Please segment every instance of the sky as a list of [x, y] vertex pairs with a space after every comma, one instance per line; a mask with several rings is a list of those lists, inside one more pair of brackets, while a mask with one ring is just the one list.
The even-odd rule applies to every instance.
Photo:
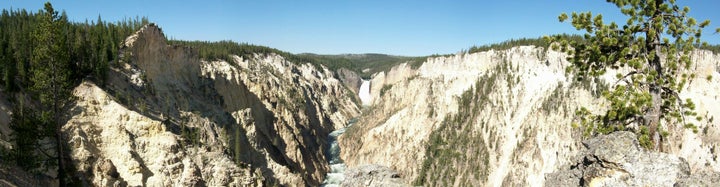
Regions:
[[[294, 53], [338, 54], [359, 53], [378, 53], [409, 56], [420, 56], [436, 54], [452, 54], [475, 45], [491, 44], [515, 38], [536, 38], [546, 35], [562, 33], [579, 33], [568, 23], [559, 23], [557, 17], [562, 12], [585, 12], [602, 13], [606, 21], [617, 21], [621, 26], [626, 20], [615, 6], [603, 0], [517, 0], [467, 1], [429, 0], [425, 1], [413, 0], [257, 0], [205, 0], [199, 1], [177, 0], [68, 0], [51, 2], [56, 10], [65, 10], [71, 20], [80, 22], [96, 20], [100, 15], [104, 21], [116, 21], [143, 15], [160, 26], [169, 39], [215, 41], [224, 40], [267, 46]], [[720, 44], [720, 34], [714, 34], [714, 28], [720, 27], [720, 0], [698, 0], [688, 1], [678, 0], [678, 5], [691, 7], [690, 16], [700, 20], [711, 19], [711, 24], [701, 38], [711, 44]], [[0, 9], [26, 9], [36, 12], [43, 7], [44, 0], [0, 0]]]

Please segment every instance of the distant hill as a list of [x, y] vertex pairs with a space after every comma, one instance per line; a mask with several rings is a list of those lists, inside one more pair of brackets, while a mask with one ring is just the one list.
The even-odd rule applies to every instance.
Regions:
[[351, 54], [329, 55], [322, 55], [305, 53], [297, 55], [303, 57], [310, 59], [314, 59], [316, 63], [325, 65], [326, 66], [333, 70], [345, 68], [358, 73], [362, 77], [365, 79], [369, 79], [374, 74], [378, 72], [387, 71], [391, 68], [399, 64], [407, 62], [413, 64], [419, 64], [425, 61], [428, 57], [416, 57], [398, 56], [372, 53], [362, 54]]

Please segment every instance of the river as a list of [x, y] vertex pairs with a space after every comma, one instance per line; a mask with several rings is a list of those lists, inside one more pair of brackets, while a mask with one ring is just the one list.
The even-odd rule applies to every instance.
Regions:
[[[348, 127], [352, 126], [353, 124], [357, 122], [358, 118], [354, 118], [348, 121], [348, 125], [344, 128], [339, 129], [331, 132], [328, 137], [328, 141], [330, 145], [329, 150], [325, 150], [326, 158], [329, 158], [329, 163], [331, 170], [326, 176], [321, 186], [331, 187], [338, 186], [343, 182], [345, 178], [344, 173], [346, 166], [340, 157], [340, 148], [338, 142], [338, 137], [344, 133]], [[361, 101], [363, 106], [367, 106], [371, 104], [370, 101], [370, 80], [363, 80], [358, 95]]]
[[[338, 137], [346, 131], [347, 127], [331, 132], [328, 137], [328, 141], [330, 145], [330, 149], [326, 151], [326, 155], [329, 160], [331, 171], [327, 173], [326, 178], [322, 185], [328, 187], [339, 186], [343, 182], [345, 178], [344, 173], [346, 166], [340, 158], [340, 148], [338, 142]], [[353, 119], [348, 126], [349, 127], [356, 121]]]

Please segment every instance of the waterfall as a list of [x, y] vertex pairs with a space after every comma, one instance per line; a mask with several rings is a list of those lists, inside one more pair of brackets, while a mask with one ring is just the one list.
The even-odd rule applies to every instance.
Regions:
[[362, 103], [362, 105], [366, 106], [371, 105], [370, 85], [370, 81], [368, 80], [362, 80], [362, 83], [360, 87], [359, 94], [358, 94], [360, 99]]

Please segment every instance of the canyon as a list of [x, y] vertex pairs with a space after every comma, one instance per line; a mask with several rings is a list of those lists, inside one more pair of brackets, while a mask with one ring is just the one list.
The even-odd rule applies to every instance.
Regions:
[[63, 129], [72, 151], [70, 155], [83, 182], [96, 186], [128, 185], [133, 186], [262, 186], [266, 185], [319, 186], [330, 169], [323, 151], [328, 146], [327, 137], [332, 130], [344, 127], [352, 117], [359, 115], [359, 108], [351, 101], [345, 88], [327, 69], [317, 69], [310, 65], [295, 65], [274, 54], [257, 54], [248, 59], [234, 55], [233, 62], [203, 60], [190, 48], [168, 45], [161, 29], [155, 25], [148, 25], [127, 39], [121, 51], [129, 60], [112, 67], [107, 85], [101, 87], [89, 82], [82, 83], [73, 93], [78, 98]]
[[[537, 46], [519, 46], [503, 49], [429, 57], [419, 64], [401, 63], [363, 79], [359, 72], [291, 61], [280, 54], [256, 53], [249, 56], [232, 55], [229, 60], [199, 58], [198, 50], [185, 46], [169, 44], [160, 27], [151, 23], [128, 37], [120, 47], [120, 58], [108, 72], [109, 80], [103, 85], [89, 81], [81, 82], [72, 92], [77, 99], [67, 110], [62, 131], [70, 151], [69, 157], [83, 185], [102, 186], [385, 186], [498, 186], [581, 185], [574, 180], [558, 181], [563, 176], [579, 177], [571, 167], [600, 168], [595, 165], [582, 166], [582, 158], [598, 157], [593, 163], [633, 164], [632, 160], [613, 160], [615, 156], [599, 151], [603, 141], [614, 138], [635, 146], [632, 137], [621, 133], [598, 140], [583, 136], [582, 130], [571, 125], [576, 108], [585, 107], [595, 112], [602, 112], [607, 104], [599, 95], [615, 82], [614, 71], [597, 80], [578, 81], [567, 72], [567, 54]], [[692, 53], [694, 64], [691, 69], [698, 77], [689, 82], [679, 96], [695, 100], [701, 120], [689, 119], [698, 126], [698, 132], [678, 126], [669, 126], [666, 130], [672, 132], [662, 146], [665, 153], [646, 153], [670, 160], [679, 171], [668, 175], [694, 177], [707, 175], [708, 185], [719, 176], [720, 122], [714, 120], [720, 113], [720, 55], [709, 51], [697, 50]], [[53, 184], [51, 172], [40, 178], [11, 167], [0, 171], [2, 184], [18, 186]], [[12, 147], [9, 127], [12, 104], [2, 101], [0, 108], [0, 146]], [[629, 178], [638, 178], [625, 183], [611, 181], [601, 184], [649, 184], [642, 180], [656, 180], [641, 168]], [[594, 181], [607, 175], [588, 176], [576, 181]], [[627, 167], [619, 166], [605, 170], [614, 172]], [[641, 148], [633, 147], [627, 151], [636, 154]], [[659, 185], [680, 183], [684, 181], [669, 181]]]
[[[568, 64], [566, 54], [533, 46], [519, 46], [504, 50], [493, 50], [470, 54], [460, 53], [450, 56], [429, 59], [418, 68], [414, 69], [405, 64], [397, 66], [387, 72], [379, 73], [371, 79], [372, 110], [364, 114], [360, 121], [341, 137], [342, 157], [350, 167], [372, 163], [387, 166], [398, 171], [404, 179], [417, 185], [442, 186], [528, 186], [541, 185], [547, 179], [545, 175], [569, 166], [583, 150], [582, 141], [586, 139], [580, 130], [571, 126], [575, 110], [581, 107], [588, 107], [591, 111], [602, 112], [606, 102], [600, 99], [600, 93], [615, 81], [614, 72], [609, 72], [599, 80], [577, 81], [565, 71]], [[663, 145], [668, 153], [686, 159], [693, 173], [718, 172], [717, 149], [717, 137], [718, 123], [713, 120], [720, 112], [715, 106], [718, 101], [717, 89], [720, 82], [714, 79], [699, 79], [692, 80], [682, 93], [681, 97], [694, 99], [698, 104], [697, 112], [703, 115], [702, 121], [693, 121], [702, 130], [697, 133], [678, 125], [668, 127], [672, 134]], [[695, 63], [690, 71], [696, 72], [698, 77], [717, 77], [720, 72], [718, 55], [708, 51], [694, 51], [693, 58]]]

